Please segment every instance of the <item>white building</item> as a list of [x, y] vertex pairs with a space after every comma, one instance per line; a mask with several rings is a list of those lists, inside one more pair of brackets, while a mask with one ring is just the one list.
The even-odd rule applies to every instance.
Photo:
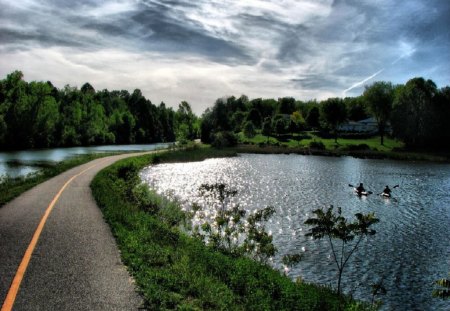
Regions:
[[[378, 124], [374, 117], [358, 121], [350, 121], [347, 123], [343, 124], [337, 129], [342, 132], [354, 132], [359, 133], [374, 134], [378, 133]], [[388, 124], [386, 128], [386, 132], [390, 132], [390, 125]]]

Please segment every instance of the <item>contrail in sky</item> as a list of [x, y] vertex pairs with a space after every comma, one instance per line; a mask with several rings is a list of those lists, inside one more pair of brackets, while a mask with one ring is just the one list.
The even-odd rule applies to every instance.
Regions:
[[350, 87], [347, 89], [343, 91], [343, 95], [344, 95], [349, 91], [364, 84], [366, 82], [372, 79], [378, 75], [386, 69], [383, 68], [372, 75], [366, 78], [365, 79], [354, 84]]
[[[416, 49], [414, 48], [409, 44], [402, 42], [401, 41], [401, 46], [402, 50], [404, 50], [402, 54], [396, 59], [391, 63], [391, 66], [396, 64], [397, 63], [401, 60], [409, 57], [416, 52]], [[362, 85], [366, 82], [372, 79], [378, 75], [386, 69], [384, 68], [371, 75], [363, 80], [356, 83], [347, 89], [343, 91], [343, 96], [345, 96], [347, 92], [353, 89]]]

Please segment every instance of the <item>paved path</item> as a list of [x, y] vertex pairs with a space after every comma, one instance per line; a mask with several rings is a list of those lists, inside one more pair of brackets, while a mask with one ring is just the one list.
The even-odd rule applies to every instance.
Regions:
[[37, 186], [0, 208], [0, 305], [4, 306], [2, 311], [6, 310], [4, 302], [19, 265], [42, 218], [54, 198], [67, 181], [80, 172], [84, 172], [72, 180], [61, 194], [46, 222], [35, 248], [13, 305], [13, 310], [136, 310], [142, 307], [142, 299], [137, 293], [132, 279], [120, 259], [120, 254], [110, 230], [92, 196], [89, 185], [96, 173], [103, 168], [122, 158], [132, 156], [127, 154], [98, 159], [65, 172]]

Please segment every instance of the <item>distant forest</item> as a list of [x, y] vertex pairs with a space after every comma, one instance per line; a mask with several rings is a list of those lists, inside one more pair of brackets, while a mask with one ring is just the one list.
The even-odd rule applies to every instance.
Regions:
[[450, 87], [438, 88], [433, 81], [415, 77], [403, 85], [394, 85], [389, 82], [376, 82], [365, 87], [363, 94], [357, 97], [331, 98], [321, 101], [302, 101], [289, 97], [274, 99], [250, 99], [244, 95], [237, 98], [233, 96], [220, 98], [198, 118], [186, 101], [181, 102], [176, 110], [161, 103], [157, 106], [143, 96], [139, 88], [130, 93], [124, 89], [119, 91], [97, 90], [87, 82], [80, 89], [66, 85], [62, 90], [54, 87], [51, 82], [24, 82], [22, 72], [14, 71], [0, 82], [0, 149], [17, 149], [115, 144], [151, 143], [179, 141], [183, 142], [200, 137], [203, 142], [219, 146], [237, 143], [237, 133], [241, 132], [250, 137], [258, 133], [269, 136], [299, 133], [311, 130], [338, 136], [341, 125], [349, 121], [357, 121], [373, 116], [377, 122], [382, 145], [385, 134], [405, 142], [406, 147], [450, 149]]
[[0, 81], [0, 146], [1, 150], [10, 149], [16, 149], [118, 144], [173, 142], [176, 138], [191, 139], [195, 138], [194, 126], [199, 127], [197, 118], [192, 112], [188, 103], [182, 101], [177, 112], [163, 103], [156, 106], [143, 96], [140, 90], [136, 89], [131, 95], [127, 90], [115, 91], [96, 91], [89, 83], [85, 83], [80, 89], [66, 85], [62, 90], [54, 87], [50, 81], [44, 82], [24, 82], [22, 72], [15, 71]]

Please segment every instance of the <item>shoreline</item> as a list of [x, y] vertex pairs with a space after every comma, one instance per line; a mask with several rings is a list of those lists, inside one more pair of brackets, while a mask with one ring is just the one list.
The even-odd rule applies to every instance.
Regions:
[[252, 144], [239, 144], [236, 146], [228, 148], [234, 150], [238, 153], [274, 154], [288, 154], [311, 155], [327, 156], [334, 157], [349, 156], [361, 159], [386, 159], [404, 161], [420, 161], [427, 162], [450, 163], [450, 153], [435, 154], [410, 151], [386, 151], [364, 150], [345, 150], [337, 149], [339, 150], [318, 149], [306, 147], [291, 147], [271, 145], [265, 145], [261, 146]]
[[[119, 161], [98, 173], [91, 185], [94, 197], [115, 237], [122, 254], [122, 259], [135, 279], [148, 308], [226, 309], [235, 310], [253, 309], [306, 310], [336, 310], [340, 309], [363, 310], [376, 310], [376, 306], [367, 302], [357, 301], [346, 295], [339, 296], [332, 288], [311, 283], [295, 282], [273, 268], [244, 257], [237, 257], [213, 250], [198, 240], [186, 234], [182, 228], [187, 220], [175, 201], [153, 193], [143, 201], [136, 201], [134, 189], [139, 182], [136, 175], [144, 166], [163, 163], [200, 161], [210, 158], [236, 156], [236, 150], [232, 148], [216, 149], [203, 145], [195, 145], [170, 152], [131, 158]], [[140, 202], [147, 202], [144, 206]]]

